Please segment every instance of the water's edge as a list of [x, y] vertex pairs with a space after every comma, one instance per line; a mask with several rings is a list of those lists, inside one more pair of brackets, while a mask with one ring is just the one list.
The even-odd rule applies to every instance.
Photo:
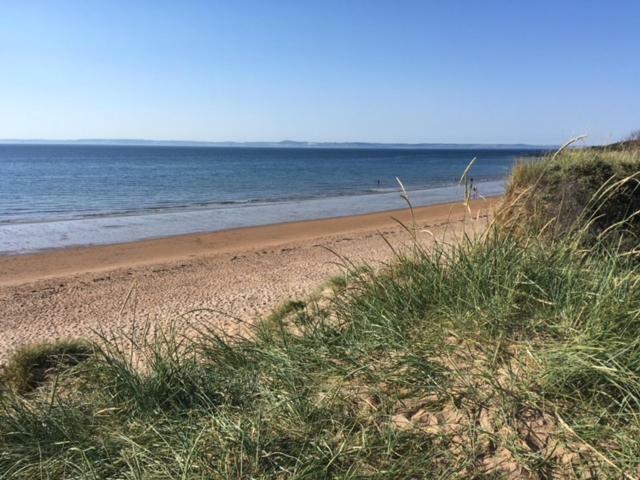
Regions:
[[[46, 250], [95, 245], [108, 245], [189, 234], [212, 232], [244, 227], [269, 225], [288, 222], [331, 218], [388, 211], [405, 208], [406, 204], [397, 192], [320, 198], [272, 203], [234, 205], [163, 211], [150, 213], [92, 217], [77, 219], [8, 224], [0, 224], [0, 255], [33, 253]], [[463, 199], [463, 187], [452, 185], [408, 192], [412, 203], [415, 207], [455, 202]], [[503, 195], [505, 189], [505, 181], [477, 182], [478, 194], [487, 197]]]

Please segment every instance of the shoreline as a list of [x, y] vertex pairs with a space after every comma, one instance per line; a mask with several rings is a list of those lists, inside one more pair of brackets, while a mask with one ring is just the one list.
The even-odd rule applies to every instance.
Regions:
[[[142, 266], [159, 262], [177, 260], [195, 255], [202, 255], [237, 251], [258, 246], [259, 240], [265, 241], [265, 246], [270, 246], [272, 242], [298, 241], [307, 239], [314, 235], [332, 235], [348, 230], [370, 229], [385, 224], [392, 216], [403, 222], [411, 221], [409, 210], [405, 208], [380, 211], [371, 213], [330, 217], [318, 219], [300, 220], [263, 225], [239, 227], [222, 230], [180, 234], [119, 243], [51, 248], [33, 252], [0, 254], [0, 287], [14, 285], [61, 276], [109, 270], [124, 266]], [[418, 207], [413, 207], [417, 220], [429, 217], [444, 219], [448, 216], [462, 214], [466, 208], [459, 202], [449, 202]], [[473, 200], [472, 211], [476, 210], [478, 203], [496, 204], [502, 197], [494, 196], [481, 200]], [[74, 259], [86, 266], [82, 268], [71, 266], [67, 255], [73, 255]], [[37, 270], [41, 276], [34, 275]]]
[[[166, 210], [144, 214], [115, 216], [109, 215], [70, 219], [57, 219], [49, 221], [4, 223], [0, 225], [0, 255], [29, 254], [67, 248], [101, 245], [112, 245], [192, 234], [199, 234], [243, 228], [313, 220], [329, 219], [400, 210], [408, 207], [397, 191], [374, 194], [316, 198], [292, 202], [233, 205], [228, 207], [176, 210]], [[459, 185], [410, 191], [411, 202], [416, 207], [462, 202], [463, 192]], [[504, 185], [502, 181], [478, 183], [484, 197], [501, 196], [504, 192]]]

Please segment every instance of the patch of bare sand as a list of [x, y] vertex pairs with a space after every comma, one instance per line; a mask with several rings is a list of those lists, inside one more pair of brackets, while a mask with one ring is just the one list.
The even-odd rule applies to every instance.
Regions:
[[450, 373], [451, 383], [445, 390], [420, 399], [406, 399], [390, 420], [395, 429], [420, 431], [448, 451], [455, 465], [467, 465], [461, 473], [461, 478], [477, 478], [481, 477], [512, 479], [557, 479], [594, 478], [593, 473], [596, 462], [592, 450], [564, 429], [559, 419], [554, 414], [527, 404], [524, 392], [532, 388], [530, 377], [533, 367], [525, 364], [531, 358], [516, 348], [506, 348], [502, 355], [504, 359], [496, 363], [495, 354], [489, 351], [487, 345], [480, 345], [470, 340], [450, 339], [450, 352], [435, 360]]

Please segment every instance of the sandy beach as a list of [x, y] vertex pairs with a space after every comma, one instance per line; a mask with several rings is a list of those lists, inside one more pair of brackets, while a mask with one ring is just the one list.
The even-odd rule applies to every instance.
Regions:
[[[340, 273], [338, 254], [356, 262], [384, 263], [393, 255], [381, 234], [397, 247], [409, 241], [409, 235], [393, 218], [410, 224], [411, 218], [408, 209], [364, 215], [245, 228], [205, 234], [194, 234], [123, 244], [55, 250], [35, 254], [0, 257], [0, 359], [4, 359], [13, 348], [24, 343], [70, 337], [92, 337], [98, 329], [119, 332], [141, 322], [162, 323], [183, 314], [230, 332], [268, 313], [284, 301], [305, 296], [329, 277]], [[415, 213], [416, 225], [429, 231], [421, 233], [422, 241], [429, 242], [432, 236], [457, 235], [464, 229], [475, 228], [485, 223], [496, 199], [476, 201], [469, 212], [462, 204], [447, 204], [416, 208]]]

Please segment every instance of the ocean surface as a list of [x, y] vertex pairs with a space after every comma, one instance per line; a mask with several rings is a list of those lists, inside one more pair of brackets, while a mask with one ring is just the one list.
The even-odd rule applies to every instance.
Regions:
[[79, 145], [20, 145], [0, 144], [0, 253], [23, 253], [45, 249], [84, 245], [117, 243], [173, 235], [299, 220], [340, 216], [403, 208], [396, 177], [401, 178], [415, 206], [462, 200], [463, 193], [457, 182], [471, 158], [478, 157], [470, 173], [483, 196], [497, 195], [503, 192], [506, 177], [517, 158], [542, 152], [530, 149], [501, 149], [275, 148]]

